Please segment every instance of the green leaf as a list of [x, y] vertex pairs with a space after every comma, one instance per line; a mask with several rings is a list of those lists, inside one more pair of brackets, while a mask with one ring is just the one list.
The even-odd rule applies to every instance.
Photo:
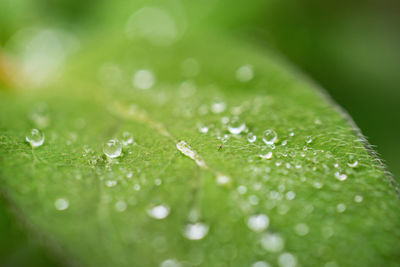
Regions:
[[[94, 43], [86, 43], [60, 79], [47, 87], [0, 93], [0, 173], [2, 189], [24, 217], [63, 254], [66, 262], [87, 266], [158, 266], [169, 258], [186, 266], [249, 266], [258, 260], [281, 266], [395, 266], [399, 263], [400, 213], [398, 194], [382, 166], [369, 150], [365, 141], [344, 113], [313, 83], [275, 55], [220, 35], [205, 32], [174, 39], [173, 45], [153, 45], [158, 39], [128, 41], [120, 37], [122, 30], [114, 35], [103, 35]], [[120, 139], [125, 131], [133, 134], [135, 143], [125, 146], [120, 157], [109, 161], [103, 153], [102, 146], [109, 139]], [[31, 128], [41, 128], [45, 136], [44, 144], [32, 149], [25, 140]], [[132, 75], [143, 69], [151, 70], [155, 78], [154, 85], [145, 77], [132, 85]], [[262, 137], [266, 130], [273, 130], [278, 136], [272, 145], [266, 145]], [[256, 142], [249, 142], [247, 135], [251, 132], [257, 137]], [[245, 128], [237, 135], [231, 128]], [[136, 87], [152, 87], [142, 91]]]

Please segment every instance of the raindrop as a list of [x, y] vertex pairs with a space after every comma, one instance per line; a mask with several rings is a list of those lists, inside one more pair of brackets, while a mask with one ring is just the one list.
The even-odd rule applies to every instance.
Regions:
[[207, 226], [206, 224], [199, 222], [198, 222], [191, 224], [187, 224], [184, 229], [183, 234], [187, 239], [192, 240], [200, 240], [204, 238], [207, 234], [209, 230], [208, 224]]
[[264, 214], [256, 214], [254, 215], [253, 215], [248, 219], [247, 224], [249, 228], [250, 229], [255, 232], [261, 232], [265, 230], [266, 230], [269, 225], [269, 218]]
[[253, 79], [254, 75], [253, 71], [253, 67], [251, 65], [247, 64], [238, 68], [236, 72], [236, 78], [241, 82], [247, 82]]
[[286, 253], [288, 252], [281, 254], [278, 259], [278, 263], [280, 267], [293, 267], [297, 265], [297, 260], [295, 256], [290, 253]]
[[112, 187], [116, 186], [117, 182], [116, 180], [107, 180], [105, 183], [107, 187]]
[[341, 181], [343, 181], [347, 179], [347, 175], [343, 173], [337, 172], [336, 171], [334, 175], [335, 177], [335, 178]]
[[246, 128], [246, 126], [244, 122], [238, 117], [234, 117], [230, 122], [228, 126], [228, 129], [231, 134], [238, 135], [243, 132]]
[[300, 236], [304, 236], [308, 234], [309, 232], [309, 228], [306, 224], [302, 223], [300, 223], [295, 226], [295, 232]]
[[147, 210], [147, 214], [151, 217], [158, 220], [164, 219], [168, 216], [170, 212], [170, 208], [168, 206], [164, 205], [159, 205], [152, 207]]
[[55, 202], [54, 204], [57, 210], [62, 211], [62, 210], [66, 210], [69, 206], [69, 201], [67, 199], [63, 198], [58, 198]]
[[262, 138], [265, 144], [270, 145], [275, 144], [273, 143], [277, 142], [278, 135], [277, 134], [274, 130], [269, 129], [265, 131], [264, 132]]
[[146, 70], [142, 69], [143, 70], [138, 70], [134, 75], [132, 79], [133, 86], [136, 88], [143, 90], [149, 89], [153, 86], [155, 82], [155, 78], [154, 74], [150, 70]]
[[306, 143], [308, 144], [312, 142], [313, 140], [311, 136], [307, 136], [305, 139]]
[[121, 201], [117, 201], [115, 205], [115, 207], [116, 211], [121, 212], [125, 211], [127, 207], [127, 205], [125, 201], [119, 200]]
[[112, 139], [108, 141], [103, 145], [103, 151], [105, 155], [109, 158], [115, 158], [120, 156], [122, 151], [122, 146], [120, 142], [119, 141], [115, 139]]
[[43, 145], [45, 138], [44, 134], [39, 130], [37, 129], [32, 129], [29, 134], [25, 138], [28, 143], [34, 148], [34, 147], [38, 147], [42, 145]]
[[243, 185], [239, 185], [241, 186], [238, 186], [237, 190], [239, 194], [243, 194], [242, 195], [246, 193], [247, 191], [247, 187]]
[[290, 191], [286, 193], [286, 199], [289, 200], [293, 200], [294, 199], [296, 195], [295, 193], [296, 192]]
[[255, 134], [251, 132], [249, 134], [248, 132], [247, 139], [250, 143], [254, 143], [255, 142], [257, 138]]
[[121, 141], [123, 145], [123, 146], [127, 146], [133, 143], [134, 142], [134, 138], [132, 134], [130, 132], [126, 132], [126, 131], [122, 133]]
[[278, 234], [267, 233], [263, 235], [261, 239], [261, 246], [266, 250], [270, 252], [279, 252], [283, 249], [284, 245], [284, 241], [280, 235]]

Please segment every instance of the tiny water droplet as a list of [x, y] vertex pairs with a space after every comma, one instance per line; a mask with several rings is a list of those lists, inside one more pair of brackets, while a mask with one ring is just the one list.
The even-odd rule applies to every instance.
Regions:
[[253, 68], [249, 63], [238, 68], [236, 72], [236, 78], [241, 82], [247, 82], [253, 79], [254, 75], [253, 70]]
[[346, 164], [351, 168], [353, 168], [357, 167], [359, 162], [356, 160], [355, 161], [350, 163], [350, 162]]
[[58, 198], [55, 202], [54, 204], [57, 210], [62, 211], [62, 210], [66, 210], [69, 206], [69, 201], [67, 199], [63, 198]]
[[43, 145], [45, 138], [44, 134], [39, 130], [37, 129], [32, 129], [29, 134], [25, 138], [28, 143], [34, 148]]
[[105, 183], [107, 187], [112, 187], [116, 186], [117, 182], [116, 180], [107, 180]]
[[151, 208], [147, 210], [147, 214], [151, 217], [158, 220], [164, 219], [168, 216], [170, 212], [170, 208], [168, 206], [164, 205], [156, 205], [158, 206], [151, 207]]
[[225, 185], [229, 183], [230, 181], [230, 177], [226, 175], [222, 174], [218, 174], [216, 178], [216, 180], [217, 184], [221, 185]]
[[270, 252], [279, 252], [283, 249], [284, 245], [284, 241], [280, 235], [278, 234], [267, 233], [263, 235], [261, 239], [261, 246], [266, 250]]
[[295, 192], [291, 191], [288, 191], [285, 196], [286, 196], [286, 199], [289, 200], [293, 200], [294, 199], [296, 195]]
[[238, 117], [234, 117], [230, 122], [228, 126], [228, 129], [231, 134], [238, 135], [243, 132], [246, 128], [246, 126], [244, 122]]
[[237, 190], [239, 194], [243, 194], [242, 195], [246, 193], [247, 191], [247, 187], [243, 185], [239, 185], [241, 186], [238, 186]]
[[115, 139], [112, 139], [108, 141], [103, 145], [103, 151], [105, 155], [109, 158], [115, 158], [120, 156], [122, 151], [122, 146], [120, 142], [119, 141]]
[[150, 89], [154, 85], [155, 81], [155, 77], [153, 73], [149, 70], [147, 70], [141, 69], [143, 70], [138, 70], [134, 75], [132, 79], [132, 82], [134, 87], [139, 89], [144, 90]]
[[308, 144], [312, 142], [313, 140], [311, 136], [307, 136], [305, 139], [306, 143]]
[[202, 133], [208, 133], [209, 129], [208, 127], [200, 123], [199, 123], [197, 127], [199, 132]]
[[340, 180], [338, 181], [343, 181], [347, 179], [347, 175], [343, 173], [341, 173], [337, 171], [334, 175], [336, 179]]
[[209, 226], [205, 224], [200, 222], [198, 222], [191, 224], [187, 224], [184, 228], [183, 234], [187, 239], [192, 240], [200, 240], [204, 238], [207, 234], [209, 230]]
[[274, 130], [269, 129], [265, 131], [264, 132], [262, 138], [265, 144], [270, 145], [275, 144], [273, 143], [277, 142], [278, 135], [277, 134]]
[[264, 214], [257, 214], [250, 216], [250, 217], [247, 222], [248, 228], [255, 232], [261, 232], [265, 230], [266, 230], [269, 225], [269, 217]]
[[256, 141], [257, 137], [254, 133], [250, 132], [249, 134], [248, 132], [247, 138], [248, 142], [253, 143]]
[[134, 142], [134, 138], [132, 134], [129, 132], [126, 131], [122, 133], [121, 141], [123, 145], [123, 146], [127, 146], [133, 143]]
[[269, 152], [264, 155], [260, 154], [259, 157], [263, 159], [267, 159], [268, 160], [272, 158], [273, 154], [272, 152]]

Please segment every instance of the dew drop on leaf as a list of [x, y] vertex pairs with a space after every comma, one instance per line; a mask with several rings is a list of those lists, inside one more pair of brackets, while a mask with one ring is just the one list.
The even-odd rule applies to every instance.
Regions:
[[121, 138], [121, 143], [124, 145], [122, 146], [127, 146], [133, 143], [134, 142], [134, 138], [132, 134], [129, 132], [125, 131], [124, 133], [123, 131]]
[[187, 239], [192, 240], [200, 240], [204, 238], [207, 234], [209, 230], [208, 224], [207, 226], [206, 224], [199, 222], [198, 222], [191, 224], [187, 224], [184, 228], [183, 234]]
[[112, 139], [103, 144], [103, 151], [105, 155], [109, 158], [115, 158], [120, 156], [122, 151], [122, 147], [121, 143], [117, 140], [116, 139]]
[[253, 143], [256, 141], [257, 137], [254, 133], [250, 132], [249, 134], [248, 132], [247, 138], [248, 142]]
[[65, 210], [69, 207], [69, 201], [67, 199], [63, 198], [58, 198], [55, 202], [54, 204], [56, 209], [60, 211]]
[[133, 86], [138, 89], [145, 90], [152, 88], [155, 82], [155, 77], [153, 73], [149, 70], [143, 70], [145, 69], [141, 70], [138, 70], [134, 75], [132, 79]]
[[246, 125], [239, 117], [235, 117], [229, 122], [228, 129], [231, 134], [238, 135], [243, 132], [246, 128]]
[[253, 215], [248, 219], [247, 224], [249, 228], [250, 229], [255, 232], [261, 232], [265, 230], [266, 230], [269, 225], [269, 217], [264, 214], [256, 214], [254, 215]]
[[253, 71], [253, 67], [251, 65], [247, 64], [238, 68], [236, 72], [236, 78], [241, 82], [247, 82], [253, 79], [254, 75]]
[[262, 138], [265, 144], [270, 145], [275, 144], [273, 143], [277, 142], [278, 135], [277, 134], [274, 130], [269, 129], [265, 131], [264, 132]]
[[29, 134], [25, 138], [28, 143], [33, 147], [38, 147], [42, 145], [43, 145], [45, 138], [44, 134], [39, 130], [37, 129], [32, 129]]
[[151, 217], [159, 220], [164, 219], [168, 216], [170, 212], [170, 208], [168, 206], [164, 205], [157, 205], [153, 207], [152, 207], [147, 210], [147, 214]]
[[279, 252], [283, 249], [284, 245], [284, 241], [280, 235], [279, 234], [267, 233], [263, 235], [261, 239], [261, 246], [266, 250], [270, 252]]

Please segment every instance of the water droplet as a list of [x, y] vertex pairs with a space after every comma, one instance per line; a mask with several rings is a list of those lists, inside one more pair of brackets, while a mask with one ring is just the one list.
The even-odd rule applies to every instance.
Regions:
[[339, 203], [336, 207], [337, 212], [341, 213], [345, 211], [346, 209], [346, 205], [342, 203]]
[[116, 186], [117, 182], [116, 180], [107, 180], [105, 183], [107, 187], [112, 187]]
[[187, 224], [184, 229], [184, 231], [183, 233], [186, 238], [190, 240], [200, 240], [204, 238], [207, 234], [209, 230], [208, 224], [207, 226], [206, 224], [199, 222], [198, 222], [191, 224]]
[[37, 129], [32, 129], [29, 134], [25, 138], [28, 143], [34, 148], [34, 147], [38, 147], [42, 145], [43, 145], [45, 138], [44, 134], [39, 130]]
[[55, 208], [60, 211], [65, 210], [69, 207], [69, 201], [67, 199], [63, 198], [59, 198], [55, 201], [54, 205], [55, 203]]
[[195, 162], [199, 167], [203, 168], [207, 168], [207, 166], [203, 159], [193, 150], [192, 149], [186, 142], [182, 140], [176, 144], [176, 147], [181, 153], [195, 161]]
[[264, 261], [256, 261], [258, 262], [254, 262], [251, 266], [252, 267], [270, 267], [270, 264]]
[[306, 143], [308, 144], [312, 142], [313, 140], [311, 136], [307, 136], [305, 139]]
[[354, 201], [358, 203], [362, 202], [363, 201], [363, 197], [361, 195], [357, 195], [354, 197]]
[[246, 126], [244, 122], [238, 117], [234, 117], [230, 122], [228, 126], [228, 129], [231, 134], [238, 135], [243, 132], [246, 128]]
[[274, 130], [269, 129], [265, 131], [264, 132], [262, 138], [265, 144], [270, 145], [275, 144], [273, 143], [277, 142], [278, 135], [277, 134]]
[[127, 207], [127, 205], [125, 201], [119, 200], [121, 201], [117, 201], [115, 205], [115, 207], [116, 211], [121, 212], [125, 211]]
[[354, 168], [358, 166], [358, 162], [356, 159], [354, 162], [348, 163], [347, 164], [350, 168]]
[[154, 181], [154, 183], [157, 187], [158, 186], [162, 184], [162, 180], [160, 178], [156, 178]]
[[211, 111], [216, 114], [222, 113], [226, 109], [226, 105], [223, 101], [219, 100], [217, 100], [212, 104], [211, 109]]
[[229, 118], [225, 116], [223, 117], [221, 117], [221, 123], [223, 124], [227, 124], [229, 122]]
[[132, 134], [130, 132], [126, 132], [126, 131], [122, 133], [121, 141], [123, 145], [123, 146], [127, 146], [133, 143], [134, 142], [134, 138]]
[[132, 79], [132, 82], [134, 87], [142, 90], [146, 90], [152, 88], [155, 82], [155, 77], [153, 73], [149, 70], [143, 70], [138, 70], [134, 75]]
[[151, 217], [159, 220], [164, 219], [168, 216], [170, 212], [170, 208], [168, 206], [164, 205], [157, 205], [147, 210], [147, 214]]
[[259, 157], [263, 159], [267, 159], [268, 160], [272, 158], [273, 154], [272, 152], [269, 152], [264, 155], [260, 154]]
[[115, 139], [112, 139], [108, 141], [103, 145], [103, 151], [105, 155], [109, 158], [115, 158], [120, 156], [122, 151], [122, 146], [120, 142], [119, 141]]
[[270, 252], [279, 252], [283, 249], [284, 245], [284, 241], [280, 235], [278, 234], [267, 233], [263, 235], [261, 239], [261, 246], [266, 250]]
[[295, 267], [297, 264], [297, 260], [295, 256], [290, 253], [286, 253], [288, 252], [281, 254], [278, 259], [278, 263], [280, 267]]
[[247, 64], [238, 68], [236, 72], [236, 78], [241, 82], [247, 82], [253, 79], [254, 75], [253, 71], [253, 67], [251, 65]]
[[306, 224], [302, 223], [300, 223], [295, 226], [295, 232], [300, 236], [304, 236], [308, 234], [309, 232], [309, 228]]
[[251, 132], [249, 134], [248, 132], [247, 139], [250, 143], [254, 143], [255, 142], [257, 138], [256, 135]]
[[255, 214], [250, 217], [247, 222], [248, 227], [253, 231], [257, 232], [261, 232], [265, 230], [266, 230], [269, 225], [269, 218], [264, 214]]
[[295, 193], [296, 192], [290, 191], [286, 193], [286, 199], [289, 200], [293, 200], [294, 199], [296, 195]]
[[347, 175], [343, 173], [341, 173], [337, 171], [337, 173], [336, 171], [334, 175], [335, 177], [335, 178], [341, 181], [343, 181], [347, 179]]
[[230, 177], [226, 175], [222, 174], [218, 174], [216, 178], [216, 180], [217, 184], [221, 185], [225, 185], [229, 183], [230, 181]]
[[208, 127], [200, 123], [199, 123], [197, 127], [198, 127], [198, 131], [201, 133], [208, 133], [209, 129]]
[[173, 259], [166, 259], [168, 260], [164, 260], [160, 265], [160, 267], [180, 267], [182, 266], [177, 260]]

